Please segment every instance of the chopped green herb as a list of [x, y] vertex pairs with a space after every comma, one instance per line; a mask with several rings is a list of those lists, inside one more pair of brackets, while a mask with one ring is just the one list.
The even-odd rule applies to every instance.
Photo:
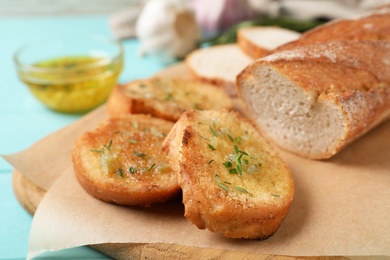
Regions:
[[231, 142], [235, 142], [234, 141], [233, 137], [232, 137], [229, 135], [227, 135]]
[[232, 188], [238, 191], [245, 193], [252, 194], [250, 193], [245, 189], [241, 187], [235, 186], [232, 185]]
[[237, 137], [235, 140], [236, 143], [239, 144], [241, 143], [241, 137]]
[[146, 158], [147, 156], [148, 155], [137, 151], [133, 151], [133, 155], [137, 156], [141, 158]]
[[227, 192], [229, 192], [229, 190], [226, 186], [219, 182], [215, 183], [221, 188], [225, 190]]
[[128, 142], [131, 143], [135, 144], [138, 143], [137, 140], [133, 139], [129, 139]]
[[281, 196], [277, 194], [273, 194], [272, 193], [270, 194], [275, 197], [279, 197]]
[[120, 168], [116, 170], [116, 173], [122, 178], [124, 178], [123, 170]]
[[236, 167], [239, 174], [242, 175], [242, 165], [241, 164], [237, 164], [237, 166]]
[[231, 185], [231, 183], [226, 181], [224, 183]]
[[134, 174], [136, 171], [135, 167], [131, 166], [128, 170], [130, 173]]
[[240, 153], [248, 156], [248, 154], [244, 151], [238, 149], [237, 145], [234, 145], [234, 150], [236, 154]]
[[102, 153], [107, 150], [108, 151], [109, 151], [112, 145], [112, 141], [111, 139], [108, 145], [103, 145], [103, 149], [101, 150], [93, 149], [89, 151], [95, 152]]
[[227, 168], [231, 168], [233, 166], [231, 162], [229, 161], [227, 161], [222, 164]]
[[171, 93], [167, 93], [167, 94], [164, 100], [168, 101], [171, 100], [172, 100], [173, 96], [173, 94]]
[[112, 145], [112, 141], [113, 142], [111, 139], [107, 147], [106, 148], [107, 150], [111, 150], [110, 149]]
[[149, 173], [153, 168], [154, 168], [156, 164], [152, 164], [148, 170]]
[[216, 150], [212, 145], [208, 144], [208, 147], [212, 150]]
[[230, 170], [229, 168], [229, 173], [232, 174], [238, 174], [237, 169], [235, 168], [231, 168]]
[[210, 130], [214, 136], [218, 137], [218, 133], [215, 131], [217, 130], [215, 130], [211, 127], [209, 127]]
[[239, 149], [238, 149], [237, 145], [234, 145], [234, 150], [235, 154], [238, 154], [239, 153]]
[[196, 103], [193, 105], [193, 108], [196, 110], [202, 110], [203, 109], [202, 106]]
[[146, 84], [140, 83], [139, 86], [141, 88], [146, 88], [148, 86]]
[[213, 161], [214, 163], [214, 160], [210, 160], [208, 163], [209, 166]]

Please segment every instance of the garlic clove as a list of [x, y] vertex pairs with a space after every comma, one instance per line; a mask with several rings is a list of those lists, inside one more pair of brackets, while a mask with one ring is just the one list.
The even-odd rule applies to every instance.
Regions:
[[136, 34], [140, 41], [140, 46], [139, 53], [144, 55], [149, 54], [161, 54], [167, 57], [183, 57], [198, 46], [198, 42], [201, 38], [201, 34], [192, 9], [188, 1], [182, 0], [151, 0], [148, 1], [138, 19], [136, 25]]

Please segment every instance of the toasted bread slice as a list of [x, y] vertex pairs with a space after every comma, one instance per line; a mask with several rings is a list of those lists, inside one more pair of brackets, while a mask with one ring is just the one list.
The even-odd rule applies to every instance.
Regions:
[[163, 144], [163, 150], [168, 153], [172, 167], [178, 174], [179, 183], [183, 193], [183, 203], [185, 207], [185, 217], [201, 229], [206, 228], [213, 232], [221, 232], [225, 237], [235, 238], [264, 239], [274, 234], [287, 214], [293, 197], [294, 189], [293, 179], [288, 167], [274, 150], [249, 121], [236, 112], [216, 111], [189, 111], [184, 113], [171, 130]]
[[287, 29], [275, 26], [256, 26], [252, 27], [245, 27], [238, 29], [237, 34], [237, 43], [241, 50], [249, 56], [255, 59], [265, 56], [270, 53], [270, 51], [278, 47], [291, 41], [296, 40], [300, 37], [300, 33]]
[[172, 121], [176, 121], [184, 111], [191, 109], [232, 109], [233, 105], [232, 101], [223, 90], [217, 88], [213, 85], [193, 80], [181, 79], [175, 79], [156, 77], [151, 79], [141, 80], [137, 80], [124, 85], [117, 86], [113, 91], [108, 101], [107, 105], [109, 113], [112, 116], [131, 113], [136, 114], [140, 113], [144, 114], [148, 114], [168, 120]]
[[172, 122], [145, 115], [126, 115], [109, 119], [101, 124], [96, 130], [84, 133], [77, 141], [72, 152], [72, 158], [75, 174], [82, 187], [89, 193], [96, 198], [106, 202], [131, 206], [135, 205], [148, 206], [153, 203], [166, 201], [174, 197], [180, 191], [176, 175], [169, 165], [168, 158], [160, 149], [164, 138], [172, 126]]
[[230, 96], [236, 96], [235, 83], [236, 76], [248, 65], [254, 60], [247, 55], [239, 48], [237, 44], [224, 44], [195, 50], [186, 57], [185, 62], [195, 77], [201, 80], [218, 86], [223, 89]]

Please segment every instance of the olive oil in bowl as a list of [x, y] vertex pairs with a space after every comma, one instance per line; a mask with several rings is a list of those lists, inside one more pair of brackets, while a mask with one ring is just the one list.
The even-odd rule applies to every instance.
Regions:
[[88, 111], [103, 103], [107, 98], [116, 84], [123, 67], [123, 59], [121, 45], [118, 52], [112, 57], [105, 55], [106, 53], [100, 51], [98, 55], [57, 55], [56, 58], [42, 58], [28, 64], [23, 63], [23, 50], [15, 55], [15, 61], [18, 67], [19, 77], [28, 87], [31, 93], [39, 100], [48, 107], [59, 112], [74, 113], [80, 113]]

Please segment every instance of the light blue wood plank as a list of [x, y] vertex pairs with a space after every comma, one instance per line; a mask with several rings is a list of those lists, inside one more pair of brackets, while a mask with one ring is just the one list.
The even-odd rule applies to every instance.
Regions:
[[[18, 79], [12, 59], [13, 54], [18, 47], [25, 43], [46, 37], [66, 36], [71, 37], [80, 37], [86, 34], [97, 34], [112, 37], [108, 25], [107, 16], [98, 16], [25, 17], [0, 18], [0, 154], [13, 153], [27, 148], [35, 142], [47, 135], [77, 120], [81, 115], [69, 115], [56, 113], [46, 108], [35, 99]], [[25, 259], [27, 253], [28, 237], [32, 219], [17, 202], [12, 191], [11, 178], [12, 166], [0, 158], [0, 259]], [[125, 68], [119, 80], [123, 83], [135, 79], [148, 77], [164, 68], [167, 64], [162, 63], [154, 57], [140, 57], [136, 53], [139, 43], [135, 39], [124, 41], [125, 53]], [[39, 259], [98, 259], [104, 256], [89, 248], [81, 247], [73, 249], [45, 253]]]

